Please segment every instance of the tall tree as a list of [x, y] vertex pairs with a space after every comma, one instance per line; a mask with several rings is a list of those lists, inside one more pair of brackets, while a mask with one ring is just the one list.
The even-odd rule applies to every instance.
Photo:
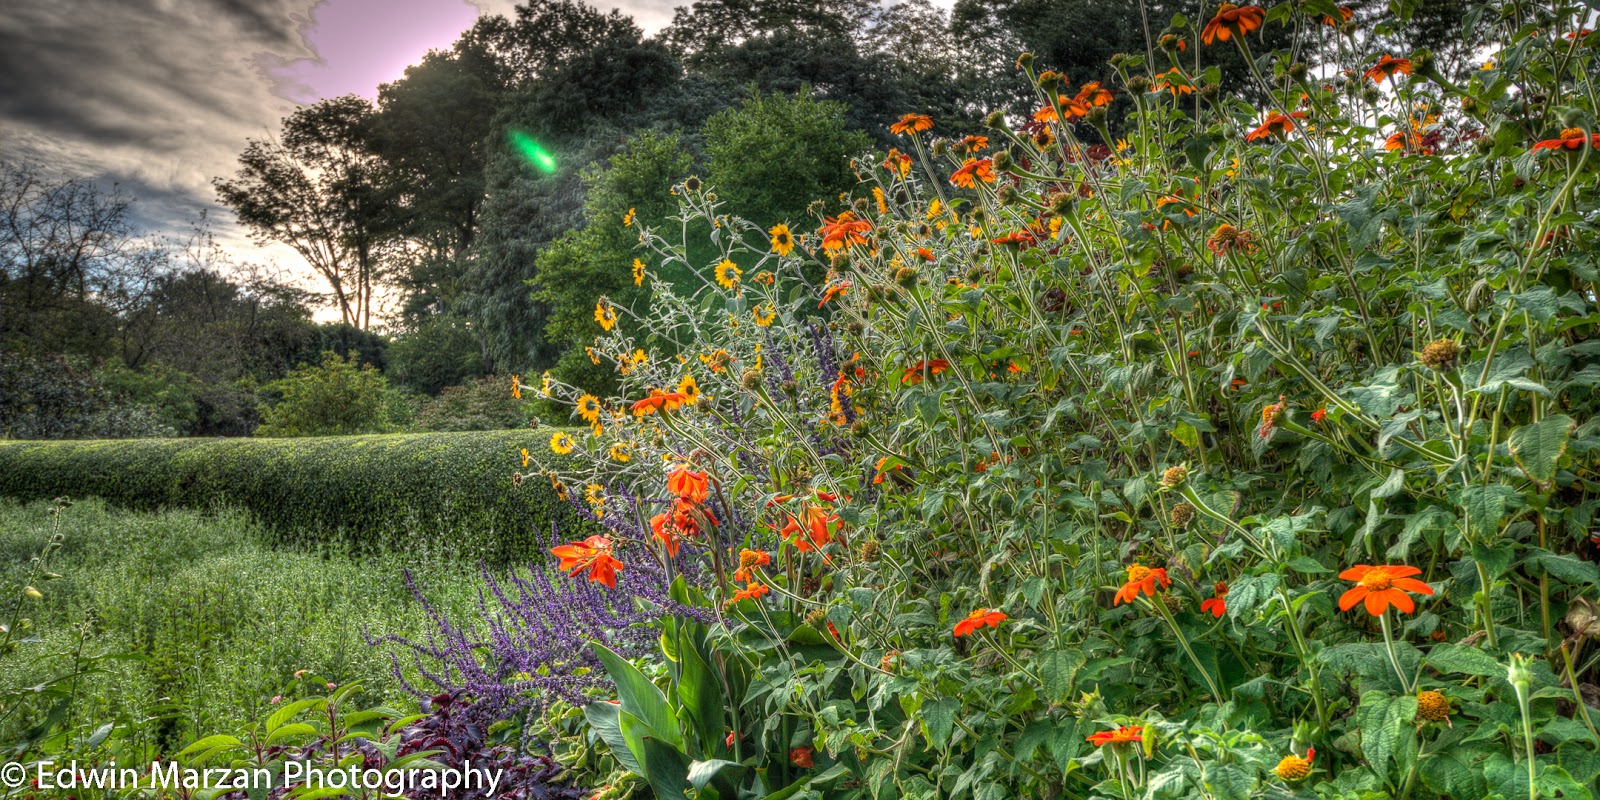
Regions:
[[376, 294], [386, 263], [399, 242], [394, 192], [374, 143], [375, 108], [365, 99], [350, 95], [303, 107], [286, 118], [278, 140], [251, 140], [240, 157], [240, 170], [231, 178], [217, 178], [213, 183], [222, 202], [232, 208], [258, 241], [290, 245], [327, 282], [344, 323], [363, 329], [370, 326]]

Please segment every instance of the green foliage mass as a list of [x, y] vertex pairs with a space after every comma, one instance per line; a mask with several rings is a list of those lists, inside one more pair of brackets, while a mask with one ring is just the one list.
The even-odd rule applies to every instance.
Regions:
[[269, 386], [267, 390], [279, 396], [263, 413], [263, 423], [256, 431], [256, 435], [266, 437], [332, 436], [394, 431], [400, 421], [400, 404], [382, 374], [369, 365], [355, 363], [329, 351], [320, 363], [299, 368]]
[[518, 448], [546, 448], [551, 430], [513, 432], [445, 433], [287, 439], [226, 439], [0, 443], [0, 496], [31, 500], [63, 496], [99, 496], [116, 505], [137, 509], [234, 507], [242, 510], [289, 542], [343, 544], [358, 551], [414, 548], [418, 539], [448, 534], [451, 551], [464, 559], [506, 563], [540, 554], [554, 526], [565, 536], [580, 536], [586, 529], [570, 506], [556, 497], [546, 482], [536, 480], [514, 488], [511, 475], [519, 467]]
[[793, 96], [766, 94], [756, 91], [738, 107], [725, 110], [707, 120], [704, 130], [708, 179], [732, 210], [755, 223], [768, 225], [800, 219], [815, 199], [829, 197], [855, 184], [849, 159], [867, 150], [871, 140], [863, 131], [847, 129], [845, 117], [846, 107], [839, 102], [816, 100], [805, 89]]

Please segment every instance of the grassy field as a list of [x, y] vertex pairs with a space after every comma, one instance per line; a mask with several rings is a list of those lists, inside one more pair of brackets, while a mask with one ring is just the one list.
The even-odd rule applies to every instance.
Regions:
[[[132, 658], [104, 662], [107, 670], [82, 681], [72, 712], [84, 726], [118, 720], [146, 725], [159, 748], [263, 718], [274, 695], [287, 694], [299, 669], [340, 684], [360, 681], [375, 701], [400, 700], [404, 692], [392, 674], [388, 653], [366, 646], [363, 633], [421, 635], [430, 623], [404, 584], [401, 570], [410, 569], [432, 600], [446, 610], [467, 611], [474, 605], [480, 578], [469, 564], [437, 557], [387, 552], [360, 557], [273, 545], [270, 532], [241, 513], [182, 510], [153, 513], [121, 510], [90, 499], [66, 508], [60, 522], [65, 544], [48, 565], [61, 578], [39, 583], [42, 599], [22, 598], [22, 613], [39, 639], [0, 659], [0, 687], [26, 686], [60, 670], [75, 654], [132, 654]], [[49, 504], [0, 501], [0, 597], [15, 597], [27, 578], [32, 559], [52, 534]], [[0, 606], [0, 615], [11, 616], [9, 604]]]

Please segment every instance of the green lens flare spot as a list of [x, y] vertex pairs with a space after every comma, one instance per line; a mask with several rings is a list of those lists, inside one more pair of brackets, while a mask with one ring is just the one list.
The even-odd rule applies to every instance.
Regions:
[[512, 146], [530, 165], [545, 173], [554, 173], [557, 168], [556, 161], [550, 152], [525, 132], [518, 130], [512, 130], [509, 135]]

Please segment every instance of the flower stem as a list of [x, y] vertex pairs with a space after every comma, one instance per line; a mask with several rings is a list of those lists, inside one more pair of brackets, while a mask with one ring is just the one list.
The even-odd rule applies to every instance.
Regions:
[[1412, 693], [1411, 683], [1400, 666], [1395, 650], [1391, 627], [1387, 609], [1380, 615], [1381, 625], [1390, 662], [1397, 675], [1403, 690], [1407, 693]]
[[1222, 696], [1214, 680], [1198, 658], [1170, 612], [1159, 598], [1152, 598], [1150, 602], [1174, 632], [1180, 644], [1199, 673], [1204, 677], [1214, 701], [1220, 705], [1223, 701]]

